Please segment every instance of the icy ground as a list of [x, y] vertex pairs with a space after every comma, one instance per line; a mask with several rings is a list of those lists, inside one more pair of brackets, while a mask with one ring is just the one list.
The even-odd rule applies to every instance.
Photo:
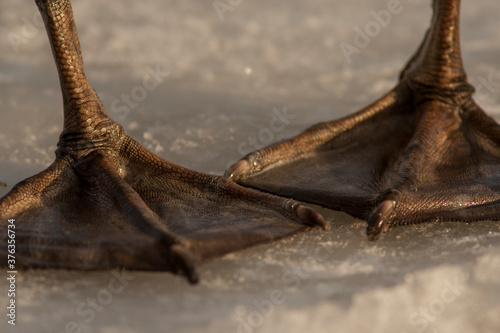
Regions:
[[[379, 97], [396, 83], [398, 72], [418, 46], [431, 18], [430, 1], [393, 0], [309, 1], [221, 0], [231, 8], [219, 15], [211, 1], [133, 0], [110, 1], [78, 0], [73, 3], [88, 76], [114, 118], [124, 126], [128, 134], [162, 157], [195, 170], [219, 174], [250, 149], [297, 134], [311, 124], [347, 115]], [[17, 326], [9, 326], [5, 317], [8, 285], [5, 278], [0, 279], [0, 332], [97, 332], [110, 333], [151, 332], [500, 332], [500, 226], [499, 222], [427, 224], [396, 229], [374, 244], [365, 240], [365, 223], [341, 213], [319, 209], [331, 225], [330, 231], [314, 231], [229, 255], [198, 267], [202, 282], [196, 287], [169, 273], [118, 272], [32, 271], [19, 273], [17, 284]], [[44, 30], [40, 28], [36, 6], [32, 1], [2, 0], [0, 7], [0, 181], [8, 185], [0, 188], [0, 197], [21, 180], [49, 166], [62, 124], [61, 101], [57, 76]], [[477, 99], [487, 112], [500, 121], [500, 29], [498, 0], [464, 0], [462, 6], [462, 49], [470, 81], [478, 88]], [[354, 46], [355, 29], [372, 29], [370, 40], [347, 60], [339, 45], [343, 42]], [[276, 112], [289, 114], [281, 130], [270, 131], [270, 122]], [[386, 10], [395, 5], [389, 21], [378, 23], [372, 11]], [[142, 80], [155, 69], [158, 86], [146, 89]], [[132, 96], [127, 104], [122, 98], [123, 93]]]

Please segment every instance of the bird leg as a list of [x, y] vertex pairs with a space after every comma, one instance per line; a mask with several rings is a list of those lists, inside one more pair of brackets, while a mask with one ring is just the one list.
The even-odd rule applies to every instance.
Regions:
[[[224, 178], [192, 171], [169, 162], [148, 151], [126, 134], [121, 126], [109, 116], [85, 75], [78, 37], [69, 0], [36, 0], [46, 27], [60, 79], [64, 110], [64, 129], [60, 137], [54, 163], [42, 172], [17, 184], [0, 202], [0, 225], [7, 230], [8, 219], [15, 219], [16, 237], [16, 268], [35, 267], [81, 269], [104, 269], [119, 267], [130, 269], [168, 271], [184, 275], [193, 283], [198, 279], [194, 268], [197, 263], [256, 244], [273, 240], [312, 227], [325, 227], [325, 222], [317, 212], [294, 201], [242, 187]], [[2, 265], [7, 262], [7, 234], [3, 233], [0, 239], [0, 257]]]
[[317, 124], [296, 137], [249, 154], [226, 171], [226, 177], [245, 186], [343, 211], [368, 222], [367, 233], [369, 239], [375, 240], [384, 232], [396, 226], [431, 221], [471, 221], [500, 219], [500, 126], [471, 99], [474, 89], [467, 81], [462, 62], [459, 39], [459, 0], [434, 0], [431, 26], [418, 50], [402, 71], [398, 85], [374, 103], [354, 114], [339, 120]]

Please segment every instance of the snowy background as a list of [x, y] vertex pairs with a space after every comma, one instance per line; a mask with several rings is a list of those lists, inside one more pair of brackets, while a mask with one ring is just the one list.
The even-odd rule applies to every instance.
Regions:
[[[113, 117], [124, 126], [127, 133], [154, 152], [172, 161], [195, 170], [222, 175], [226, 167], [243, 156], [252, 145], [256, 148], [295, 135], [316, 122], [338, 118], [365, 106], [395, 85], [398, 73], [420, 42], [431, 18], [430, 1], [402, 0], [387, 24], [380, 24], [368, 43], [347, 59], [338, 45], [343, 42], [354, 46], [355, 28], [377, 27], [373, 12], [387, 10], [390, 0], [322, 1], [221, 0], [231, 8], [219, 14], [211, 1], [197, 2], [167, 0], [119, 1], [75, 0], [73, 5], [88, 77]], [[376, 243], [366, 241], [364, 222], [341, 213], [319, 208], [331, 226], [329, 231], [314, 231], [229, 255], [198, 267], [202, 282], [196, 287], [169, 273], [127, 272], [120, 289], [109, 287], [116, 274], [110, 271], [88, 273], [56, 270], [20, 272], [17, 283], [18, 326], [6, 325], [7, 279], [0, 279], [1, 332], [101, 332], [105, 333], [152, 332], [494, 332], [500, 331], [500, 226], [499, 222], [428, 224], [395, 229]], [[58, 79], [47, 38], [33, 1], [1, 0], [0, 11], [0, 167], [0, 197], [7, 193], [17, 182], [46, 168], [51, 162], [62, 125], [62, 109]], [[477, 101], [490, 114], [500, 121], [500, 25], [498, 0], [465, 0], [462, 6], [462, 49], [469, 80], [478, 88]], [[274, 112], [287, 110], [291, 121], [281, 130], [266, 136]], [[153, 68], [165, 73], [155, 89], [144, 89], [143, 79]], [[124, 94], [132, 96], [128, 104], [123, 99]]]

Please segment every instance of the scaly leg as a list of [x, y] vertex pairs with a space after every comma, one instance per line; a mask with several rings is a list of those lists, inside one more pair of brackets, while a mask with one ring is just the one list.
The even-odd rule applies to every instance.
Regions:
[[402, 71], [399, 84], [391, 91], [373, 104], [346, 118], [313, 126], [295, 138], [251, 153], [228, 169], [225, 176], [245, 186], [343, 211], [368, 222], [367, 232], [369, 239], [376, 240], [382, 232], [395, 226], [430, 221], [468, 221], [500, 219], [500, 126], [482, 111], [472, 98], [474, 88], [467, 82], [462, 63], [459, 40], [459, 0], [435, 0], [432, 24], [417, 52]]
[[[197, 281], [195, 263], [259, 243], [269, 241], [315, 226], [325, 227], [325, 222], [318, 213], [296, 202], [242, 187], [223, 178], [191, 171], [164, 160], [148, 151], [124, 133], [123, 128], [112, 120], [85, 76], [79, 42], [69, 0], [36, 0], [48, 33], [60, 79], [64, 106], [64, 129], [60, 137], [55, 161], [48, 169], [16, 185], [0, 202], [0, 226], [7, 231], [8, 219], [15, 219], [17, 267], [44, 267], [82, 269], [105, 269], [115, 267], [144, 270], [164, 270], [184, 275], [193, 283]], [[7, 234], [3, 232], [0, 241], [0, 257], [2, 264], [7, 263]]]

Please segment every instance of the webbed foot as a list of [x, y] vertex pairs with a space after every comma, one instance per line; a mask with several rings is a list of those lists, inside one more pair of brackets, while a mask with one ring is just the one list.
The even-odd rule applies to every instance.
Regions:
[[[224, 178], [188, 170], [154, 155], [124, 133], [123, 128], [112, 120], [85, 76], [78, 38], [69, 1], [36, 0], [46, 26], [60, 78], [64, 105], [64, 130], [60, 137], [55, 162], [44, 171], [19, 183], [0, 202], [0, 225], [6, 230], [9, 219], [15, 219], [16, 268], [33, 267], [84, 269], [106, 269], [116, 267], [141, 270], [163, 270], [185, 275], [193, 284], [198, 279], [195, 269], [196, 263], [256, 244], [269, 241], [312, 227], [326, 227], [325, 222], [317, 212], [296, 202], [242, 187]], [[2, 265], [7, 262], [8, 233], [3, 233], [0, 242], [0, 254]]]
[[500, 126], [472, 100], [473, 87], [467, 82], [461, 59], [459, 40], [459, 0], [435, 0], [432, 25], [419, 49], [402, 71], [399, 84], [391, 91], [373, 104], [346, 118], [313, 126], [295, 138], [251, 153], [235, 164], [225, 173], [227, 177], [245, 186], [343, 211], [368, 222], [367, 232], [369, 239], [376, 240], [381, 233], [395, 226], [430, 221], [470, 221], [500, 219]]

